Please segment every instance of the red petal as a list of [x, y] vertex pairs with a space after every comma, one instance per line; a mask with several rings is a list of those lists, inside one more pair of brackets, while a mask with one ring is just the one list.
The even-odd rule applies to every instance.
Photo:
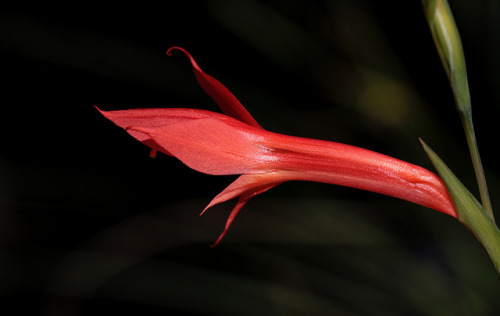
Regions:
[[237, 204], [236, 205], [231, 212], [226, 222], [225, 228], [224, 229], [217, 239], [214, 244], [211, 245], [211, 247], [214, 247], [220, 243], [220, 242], [227, 232], [233, 221], [236, 216], [242, 208], [248, 201], [248, 199], [244, 199], [242, 195], [238, 200]]
[[209, 208], [215, 205], [245, 194], [249, 196], [249, 198], [261, 193], [262, 193], [283, 182], [279, 176], [280, 172], [269, 171], [265, 173], [259, 173], [243, 174], [220, 193], [207, 205], [200, 215], [204, 213]]
[[216, 117], [184, 121], [156, 127], [130, 126], [128, 130], [144, 134], [151, 138], [157, 145], [161, 147], [161, 151], [170, 153], [191, 168], [200, 172], [215, 175], [240, 174], [265, 169], [267, 164], [274, 158], [268, 154], [264, 147], [258, 145], [258, 135], [249, 133], [247, 129], [255, 129], [248, 126], [244, 129], [237, 128], [220, 120]]
[[172, 50], [179, 50], [190, 59], [197, 81], [207, 94], [214, 100], [224, 113], [243, 122], [255, 127], [262, 128], [249, 113], [231, 92], [217, 80], [209, 75], [203, 72], [194, 59], [187, 51], [179, 47], [172, 47], [167, 50], [167, 55], [171, 55]]
[[246, 124], [221, 114], [202, 110], [190, 109], [177, 109], [173, 108], [169, 109], [160, 108], [146, 109], [136, 109], [112, 111], [103, 111], [96, 107], [97, 110], [104, 116], [120, 127], [126, 129], [129, 134], [152, 149], [151, 156], [155, 155], [157, 150], [169, 155], [173, 155], [167, 149], [158, 145], [154, 139], [147, 134], [130, 127], [154, 128], [164, 126], [172, 125], [183, 122], [206, 118], [216, 118], [222, 122], [226, 122], [235, 126], [247, 126]]
[[279, 174], [272, 172], [267, 172], [269, 173], [244, 174], [237, 179], [222, 192], [213, 199], [200, 215], [204, 213], [210, 207], [236, 197], [240, 196], [236, 205], [231, 212], [226, 222], [225, 228], [216, 241], [212, 246], [216, 246], [222, 239], [228, 230], [236, 216], [243, 206], [254, 196], [264, 192], [282, 183], [279, 179]]

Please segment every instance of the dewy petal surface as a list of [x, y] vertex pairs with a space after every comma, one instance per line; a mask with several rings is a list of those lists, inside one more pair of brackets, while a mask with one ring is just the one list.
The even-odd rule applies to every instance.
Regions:
[[178, 47], [172, 47], [166, 51], [168, 56], [170, 56], [173, 50], [181, 51], [184, 55], [188, 57], [192, 65], [197, 81], [204, 90], [217, 104], [226, 115], [230, 116], [257, 128], [262, 128], [257, 122], [237, 99], [228, 89], [217, 80], [211, 76], [203, 72], [194, 59], [185, 49]]

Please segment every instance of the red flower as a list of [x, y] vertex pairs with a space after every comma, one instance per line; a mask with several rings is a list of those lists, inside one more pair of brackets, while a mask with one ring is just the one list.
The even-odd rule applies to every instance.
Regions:
[[114, 111], [99, 111], [117, 125], [127, 130], [129, 134], [153, 149], [153, 153], [159, 151], [177, 158], [189, 167], [200, 172], [215, 175], [241, 174], [242, 175], [211, 201], [204, 211], [214, 205], [238, 197], [239, 199], [228, 219], [224, 230], [215, 244], [221, 240], [239, 211], [250, 198], [286, 181], [302, 180], [336, 184], [379, 193], [403, 199], [457, 217], [455, 208], [447, 190], [441, 179], [428, 170], [379, 153], [348, 145], [332, 142], [289, 136], [266, 131], [258, 124], [238, 101], [225, 87], [212, 77], [202, 72], [192, 57], [181, 48], [171, 48], [167, 53], [174, 49], [179, 49], [190, 58], [197, 80], [204, 89], [229, 116], [208, 111], [193, 109], [141, 109]]

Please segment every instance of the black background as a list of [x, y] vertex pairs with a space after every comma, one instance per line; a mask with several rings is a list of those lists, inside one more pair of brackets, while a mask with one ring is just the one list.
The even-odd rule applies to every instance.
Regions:
[[[419, 1], [167, 1], [158, 6], [139, 4], [114, 6], [79, 5], [0, 8], [1, 117], [0, 182], [0, 293], [3, 309], [15, 308], [17, 314], [92, 315], [96, 313], [234, 315], [278, 314], [393, 315], [492, 315], [499, 310], [500, 283], [487, 256], [468, 231], [451, 217], [399, 200], [362, 191], [315, 183], [289, 182], [253, 199], [242, 211], [219, 247], [207, 247], [216, 239], [234, 202], [227, 202], [198, 217], [199, 212], [236, 177], [216, 177], [196, 173], [169, 156], [148, 157], [149, 150], [98, 114], [93, 105], [106, 110], [152, 107], [185, 107], [218, 110], [197, 84], [187, 59], [179, 53], [167, 58], [165, 50], [178, 45], [190, 51], [201, 67], [228, 87], [266, 129], [287, 134], [343, 142], [381, 152], [432, 169], [417, 139], [421, 136], [456, 173], [473, 193], [477, 192], [463, 134], [448, 83], [432, 41]], [[497, 123], [499, 111], [500, 6], [493, 0], [450, 2], [462, 36], [467, 61], [476, 131], [494, 205], [498, 205]]]

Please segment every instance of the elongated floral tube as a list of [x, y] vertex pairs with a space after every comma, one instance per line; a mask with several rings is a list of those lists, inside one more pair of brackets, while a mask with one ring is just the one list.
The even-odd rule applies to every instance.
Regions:
[[181, 48], [173, 47], [167, 53], [174, 49], [182, 51], [190, 60], [198, 82], [227, 115], [203, 110], [178, 108], [162, 109], [137, 109], [113, 111], [99, 111], [107, 118], [124, 129], [132, 136], [151, 148], [153, 155], [158, 151], [177, 158], [189, 167], [200, 172], [213, 175], [241, 174], [242, 175], [213, 199], [202, 213], [210, 207], [237, 197], [238, 201], [230, 214], [223, 231], [215, 243], [218, 244], [227, 231], [237, 214], [250, 198], [266, 191], [286, 181], [301, 180], [335, 184], [379, 193], [409, 201], [444, 213], [456, 218], [457, 214], [451, 198], [442, 180], [433, 173], [423, 168], [379, 153], [348, 145], [338, 143], [279, 134], [264, 130], [253, 118], [233, 95], [217, 80], [203, 72], [189, 53]]
[[249, 198], [285, 181], [300, 180], [329, 183], [371, 191], [403, 199], [456, 217], [456, 212], [447, 190], [442, 181], [433, 173], [423, 168], [379, 153], [348, 145], [332, 142], [278, 134], [254, 127], [225, 115], [209, 111], [190, 109], [146, 109], [142, 110], [100, 111], [104, 116], [129, 132], [132, 136], [154, 149], [177, 158], [189, 167], [200, 172], [213, 175], [243, 174], [236, 181], [214, 199], [209, 206], [240, 196], [244, 204]]

